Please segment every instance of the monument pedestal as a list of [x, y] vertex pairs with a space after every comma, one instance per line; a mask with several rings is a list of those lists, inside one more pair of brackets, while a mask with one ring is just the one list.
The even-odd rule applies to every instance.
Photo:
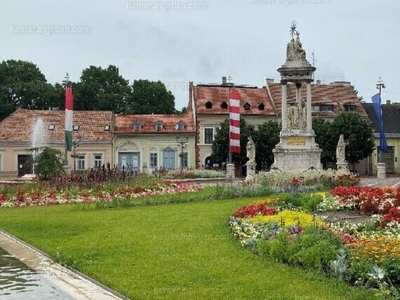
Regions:
[[227, 174], [227, 178], [230, 180], [234, 180], [235, 178], [235, 165], [231, 163], [228, 163], [226, 166]]
[[66, 175], [68, 175], [70, 172], [71, 171], [70, 168], [68, 164], [64, 164], [62, 167]]
[[252, 162], [247, 162], [246, 165], [246, 180], [251, 179], [255, 173], [256, 163]]
[[384, 163], [378, 163], [377, 166], [377, 177], [378, 179], [382, 179], [386, 178], [386, 164]]
[[315, 136], [313, 132], [307, 132], [299, 130], [291, 130], [289, 131], [282, 131], [280, 135], [280, 143], [276, 145], [275, 149], [273, 150], [274, 156], [274, 162], [271, 168], [276, 168], [282, 171], [304, 171], [313, 168], [318, 170], [322, 169], [322, 165], [320, 161], [320, 156], [322, 151], [315, 142]]
[[346, 162], [338, 162], [336, 163], [337, 169], [337, 170], [348, 171], [349, 173], [348, 163]]

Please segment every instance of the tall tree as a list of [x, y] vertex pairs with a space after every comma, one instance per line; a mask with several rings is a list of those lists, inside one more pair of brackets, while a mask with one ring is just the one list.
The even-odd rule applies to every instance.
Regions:
[[327, 163], [335, 161], [336, 150], [336, 144], [339, 140], [335, 140], [337, 136], [332, 135], [332, 122], [325, 120], [320, 117], [317, 117], [312, 120], [312, 126], [315, 133], [315, 140], [317, 144], [318, 144], [322, 151], [321, 156], [321, 162], [324, 168], [327, 166]]
[[[227, 119], [220, 123], [220, 126], [216, 130], [216, 132], [212, 146], [212, 155], [213, 161], [218, 162], [224, 162], [228, 159], [229, 151], [229, 120]], [[246, 145], [250, 136], [256, 136], [255, 130], [253, 125], [248, 125], [242, 117], [240, 120], [240, 125], [241, 137], [240, 141], [241, 149], [241, 154], [232, 154], [232, 160], [240, 163], [244, 165], [247, 161]], [[256, 154], [256, 160], [257, 158], [257, 152]]]
[[91, 66], [83, 70], [79, 82], [73, 85], [74, 95], [75, 100], [74, 105], [77, 110], [110, 110], [119, 113], [125, 112], [127, 105], [130, 101], [131, 91], [128, 80], [124, 79], [119, 73], [119, 70], [116, 66], [110, 65], [106, 68]]
[[332, 162], [336, 161], [336, 148], [339, 140], [340, 134], [343, 134], [346, 143], [345, 154], [345, 158], [351, 165], [354, 170], [354, 164], [367, 157], [372, 153], [375, 147], [374, 142], [374, 138], [372, 129], [368, 121], [358, 114], [353, 112], [343, 112], [335, 118], [333, 122], [326, 121], [321, 118], [315, 118], [313, 121], [313, 126], [316, 136], [316, 141], [322, 150], [321, 160], [325, 167], [327, 162]]
[[343, 134], [346, 142], [346, 146], [345, 157], [348, 162], [353, 165], [354, 170], [354, 164], [371, 155], [375, 148], [373, 131], [366, 119], [354, 112], [344, 112], [335, 118], [332, 124], [332, 129], [331, 134], [335, 141], [335, 144], [331, 146], [335, 150], [341, 133]]
[[269, 166], [271, 166], [273, 162], [274, 158], [272, 151], [279, 142], [280, 141], [279, 137], [281, 126], [275, 121], [268, 121], [258, 126], [257, 130], [253, 139], [256, 145], [256, 161], [258, 166], [261, 166], [261, 163], [265, 163]]
[[165, 85], [160, 81], [138, 80], [134, 80], [132, 87], [132, 100], [133, 102], [128, 105], [127, 113], [144, 114], [171, 114], [176, 113], [175, 106], [175, 98], [171, 91], [168, 91]]
[[56, 94], [54, 86], [48, 83], [44, 75], [35, 64], [26, 61], [18, 60], [7, 60], [0, 63], [0, 120], [2, 120], [13, 112], [18, 107], [32, 109], [47, 109], [54, 106], [58, 106]]

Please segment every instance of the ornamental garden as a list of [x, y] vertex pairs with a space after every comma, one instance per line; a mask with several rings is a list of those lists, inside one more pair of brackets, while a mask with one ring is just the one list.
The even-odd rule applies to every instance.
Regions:
[[[65, 178], [55, 178], [46, 182], [4, 183], [0, 189], [0, 228], [24, 240], [47, 253], [56, 261], [68, 267], [81, 271], [129, 298], [151, 299], [216, 299], [254, 299], [400, 299], [400, 188], [359, 186], [360, 178], [356, 175], [326, 171], [309, 171], [301, 173], [279, 172], [258, 173], [250, 180], [226, 181], [219, 172], [194, 170], [185, 172], [166, 172], [149, 175], [139, 174], [128, 176], [83, 173]], [[204, 178], [213, 178], [213, 185], [204, 184]], [[295, 285], [297, 289], [289, 288], [286, 279]], [[110, 272], [114, 265], [120, 271]]]

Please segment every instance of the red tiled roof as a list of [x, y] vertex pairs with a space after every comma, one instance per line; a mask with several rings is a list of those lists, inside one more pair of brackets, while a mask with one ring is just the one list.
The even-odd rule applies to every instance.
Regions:
[[[229, 114], [229, 92], [233, 87], [214, 85], [216, 86], [204, 85], [194, 86], [194, 96], [197, 110], [197, 114]], [[247, 87], [235, 87], [235, 91], [239, 92], [241, 105], [240, 112], [241, 115], [259, 115], [274, 116], [275, 112], [265, 89], [261, 88]], [[247, 102], [249, 105], [249, 109], [247, 110], [243, 107]], [[224, 103], [228, 105], [224, 108], [220, 105]], [[265, 109], [260, 109], [261, 105]], [[212, 107], [208, 108], [210, 103]]]
[[[46, 136], [46, 140], [53, 142], [60, 142], [65, 140], [65, 111], [61, 110], [38, 110], [18, 109], [0, 123], [0, 140], [13, 141], [30, 141], [32, 136], [34, 125], [40, 117], [43, 122], [43, 132]], [[109, 111], [73, 111], [73, 125], [79, 125], [79, 130], [74, 132], [74, 137], [80, 136], [82, 141], [112, 141], [113, 113]], [[104, 131], [105, 126], [110, 126], [110, 131]], [[54, 130], [49, 130], [49, 125], [54, 125]]]
[[[356, 109], [356, 112], [365, 117], [368, 117], [358, 98], [353, 86], [347, 83], [340, 84], [338, 83], [333, 83], [331, 84], [312, 84], [311, 89], [312, 105], [333, 105], [333, 113], [336, 114], [345, 111], [345, 105], [354, 105]], [[272, 98], [278, 113], [280, 114], [281, 110], [281, 97], [282, 89], [280, 83], [267, 83], [267, 88], [270, 90]], [[296, 92], [295, 84], [288, 83], [287, 94], [288, 103], [292, 103], [295, 102]], [[307, 97], [306, 84], [303, 84], [301, 88], [301, 99], [306, 100]]]
[[[192, 115], [191, 110], [190, 110], [185, 113], [180, 115], [151, 114], [122, 115], [124, 114], [115, 115], [115, 123], [114, 134], [154, 134], [177, 133], [195, 133], [194, 123]], [[179, 122], [183, 122], [184, 126], [182, 130], [175, 129]], [[157, 131], [156, 126], [157, 122], [162, 122], [162, 129]], [[140, 130], [135, 131], [133, 125], [136, 123], [140, 124]]]

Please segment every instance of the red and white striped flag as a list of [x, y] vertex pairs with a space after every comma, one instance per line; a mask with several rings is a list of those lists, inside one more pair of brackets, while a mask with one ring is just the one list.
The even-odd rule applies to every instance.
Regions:
[[72, 150], [72, 146], [73, 116], [73, 99], [72, 88], [70, 87], [66, 87], [65, 109], [65, 147], [67, 151], [71, 151]]
[[230, 104], [229, 109], [230, 117], [229, 121], [230, 127], [229, 125], [230, 143], [230, 150], [228, 150], [232, 153], [240, 153], [240, 100], [240, 96], [238, 92], [234, 91], [232, 91], [229, 96], [230, 96]]

